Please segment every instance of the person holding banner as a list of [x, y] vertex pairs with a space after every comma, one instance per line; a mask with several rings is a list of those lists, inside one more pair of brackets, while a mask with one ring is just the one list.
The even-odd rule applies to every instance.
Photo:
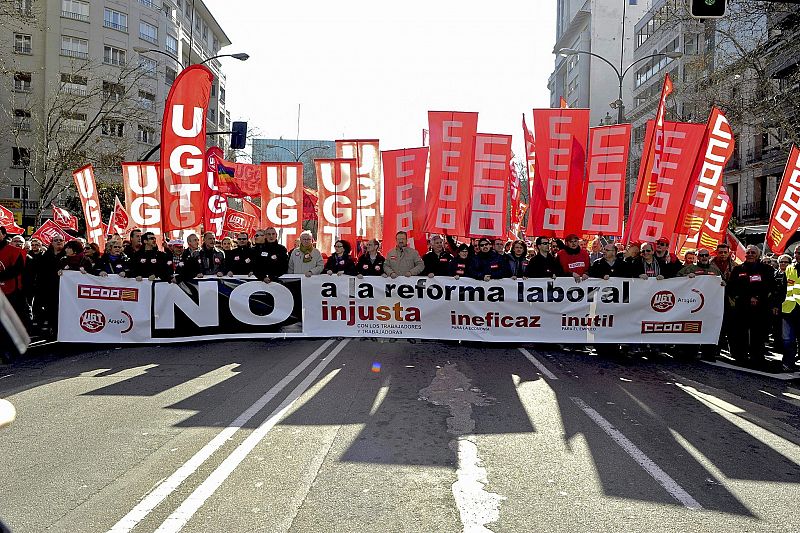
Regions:
[[180, 239], [171, 239], [166, 246], [166, 252], [169, 259], [167, 263], [172, 270], [172, 275], [171, 282], [178, 283], [183, 280], [185, 264], [182, 258], [184, 251], [184, 241]]
[[200, 267], [200, 272], [196, 277], [200, 278], [207, 275], [220, 277], [224, 275], [225, 255], [223, 251], [216, 247], [216, 237], [214, 232], [208, 231], [203, 234], [203, 244], [198, 256], [198, 260]]
[[556, 258], [560, 266], [561, 270], [563, 276], [572, 276], [576, 283], [588, 278], [588, 271], [591, 264], [589, 255], [587, 251], [580, 247], [580, 240], [577, 234], [569, 234], [565, 240], [565, 247], [557, 253]]
[[273, 227], [269, 227], [262, 232], [265, 240], [263, 244], [257, 246], [253, 248], [254, 275], [258, 278], [268, 283], [272, 280], [276, 280], [281, 276], [287, 273], [289, 262], [289, 255], [287, 250], [278, 240], [277, 230]]
[[600, 278], [606, 280], [612, 277], [620, 277], [625, 278], [630, 277], [628, 264], [618, 257], [616, 247], [613, 243], [606, 243], [603, 248], [603, 257], [593, 262], [589, 270], [589, 276], [593, 278]]
[[379, 252], [380, 242], [374, 238], [367, 241], [364, 246], [366, 250], [359, 258], [356, 267], [357, 275], [360, 280], [365, 276], [381, 276], [384, 272], [384, 268], [385, 258]]
[[142, 235], [142, 247], [130, 258], [130, 276], [135, 277], [136, 281], [141, 281], [146, 278], [153, 282], [157, 278], [168, 282], [172, 277], [172, 269], [168, 264], [169, 258], [166, 253], [158, 250], [156, 237], [153, 232], [147, 232]]
[[288, 269], [288, 274], [303, 274], [308, 277], [322, 273], [324, 266], [323, 258], [319, 250], [314, 247], [312, 233], [307, 230], [301, 233], [299, 246], [293, 250], [289, 256]]
[[527, 246], [523, 240], [515, 240], [511, 245], [510, 252], [504, 256], [507, 262], [512, 279], [516, 280], [518, 278], [527, 278], [526, 274], [529, 262], [527, 257], [528, 253]]
[[425, 254], [422, 259], [425, 266], [422, 275], [427, 276], [431, 278], [435, 276], [448, 276], [450, 263], [453, 259], [453, 255], [448, 252], [444, 249], [444, 241], [440, 235], [432, 235], [430, 239], [430, 251]]
[[537, 237], [535, 241], [536, 252], [530, 259], [525, 276], [529, 278], [553, 278], [558, 277], [561, 273], [561, 269], [559, 264], [554, 255], [551, 254], [553, 240], [546, 237]]
[[384, 267], [384, 277], [396, 278], [399, 275], [404, 275], [408, 277], [420, 275], [424, 268], [424, 264], [417, 250], [407, 246], [408, 239], [406, 231], [399, 231], [396, 235], [396, 246], [388, 251]]
[[669, 240], [661, 236], [655, 243], [655, 257], [660, 263], [662, 272], [666, 278], [674, 278], [683, 265], [676, 255], [668, 250]]
[[122, 241], [117, 239], [107, 241], [107, 250], [94, 265], [92, 272], [94, 275], [98, 275], [102, 277], [106, 277], [110, 274], [115, 274], [121, 277], [126, 277], [128, 268], [129, 258], [124, 254]]
[[84, 253], [84, 247], [80, 241], [76, 240], [67, 242], [64, 248], [65, 255], [59, 259], [58, 274], [60, 277], [64, 270], [71, 270], [78, 271], [84, 274], [91, 272], [93, 268], [93, 264], [90, 258]]
[[487, 239], [481, 239], [479, 243], [480, 251], [473, 259], [469, 269], [469, 276], [484, 281], [488, 281], [492, 279], [501, 279], [510, 277], [510, 270], [507, 260], [501, 255], [494, 250], [492, 242]]
[[125, 246], [124, 253], [127, 257], [131, 257], [142, 248], [142, 230], [138, 228], [134, 228], [130, 233], [129, 244]]
[[789, 263], [784, 272], [786, 279], [784, 299], [781, 305], [782, 331], [782, 360], [784, 371], [797, 372], [798, 348], [798, 341], [800, 330], [800, 304], [800, 279], [797, 264], [791, 264], [791, 258], [787, 255], [780, 257], [780, 261]]
[[349, 242], [342, 240], [337, 240], [334, 244], [334, 253], [328, 259], [324, 267], [324, 272], [330, 275], [336, 274], [339, 275], [356, 275], [356, 266], [351, 256], [351, 246]]
[[732, 269], [728, 284], [730, 296], [733, 300], [733, 320], [730, 343], [731, 354], [738, 364], [762, 367], [766, 364], [765, 347], [768, 335], [770, 316], [778, 314], [779, 310], [774, 304], [775, 280], [774, 270], [760, 261], [760, 249], [752, 244], [746, 247], [746, 261]]
[[654, 246], [650, 243], [642, 243], [640, 250], [641, 257], [635, 260], [631, 264], [631, 276], [646, 280], [653, 277], [657, 280], [662, 280], [666, 277], [662, 271], [662, 263], [654, 257]]
[[239, 275], [252, 275], [254, 272], [255, 260], [253, 247], [250, 244], [247, 232], [238, 232], [236, 238], [237, 246], [233, 249], [225, 253], [225, 270], [228, 276]]
[[471, 261], [469, 253], [470, 251], [470, 246], [465, 243], [463, 243], [457, 247], [457, 256], [450, 262], [449, 269], [449, 275], [458, 280], [461, 276], [467, 275], [468, 268]]

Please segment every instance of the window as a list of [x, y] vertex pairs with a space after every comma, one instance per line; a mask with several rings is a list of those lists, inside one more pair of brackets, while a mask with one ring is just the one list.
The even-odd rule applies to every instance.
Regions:
[[148, 144], [154, 144], [155, 140], [155, 130], [142, 125], [138, 125], [137, 132], [137, 141]]
[[31, 92], [32, 88], [32, 74], [29, 72], [16, 72], [14, 75], [14, 90], [20, 92]]
[[175, 18], [175, 14], [173, 8], [169, 4], [165, 3], [163, 3], [162, 8], [162, 10], [165, 14], [166, 18], [171, 19]]
[[142, 90], [138, 90], [139, 105], [146, 109], [155, 110], [155, 94]]
[[109, 101], [118, 102], [122, 100], [125, 94], [125, 86], [121, 84], [111, 82], [103, 81], [102, 85], [103, 97], [104, 100]]
[[219, 100], [221, 104], [225, 104], [225, 92], [226, 92], [224, 87], [220, 87], [219, 92], [220, 90], [220, 93]]
[[15, 0], [15, 6], [20, 15], [27, 16], [32, 16], [32, 0]]
[[62, 0], [61, 15], [63, 17], [88, 22], [89, 20], [89, 3], [81, 0]]
[[23, 186], [16, 185], [12, 187], [12, 199], [19, 200], [24, 200], [28, 199], [28, 188]]
[[215, 55], [218, 51], [220, 47], [219, 46], [219, 41], [215, 34], [212, 39], [212, 50]]
[[104, 8], [104, 26], [115, 30], [127, 32], [128, 28], [128, 15], [108, 8]]
[[88, 40], [67, 36], [62, 36], [61, 55], [86, 59], [88, 58]]
[[32, 39], [31, 35], [15, 33], [14, 36], [14, 52], [21, 54], [32, 54]]
[[14, 125], [18, 130], [25, 131], [29, 131], [31, 128], [30, 122], [31, 116], [30, 110], [20, 109], [14, 109]]
[[61, 73], [61, 82], [60, 91], [63, 93], [85, 96], [87, 93], [88, 85], [88, 81], [87, 77], [70, 74]]
[[101, 122], [101, 134], [106, 136], [119, 137], [124, 137], [124, 122], [117, 120], [105, 120]]
[[199, 17], [195, 17], [194, 22], [195, 29], [199, 31], [201, 30], [201, 18]]
[[177, 55], [178, 51], [178, 43], [177, 38], [167, 34], [165, 44], [166, 51], [172, 54]]
[[155, 75], [157, 67], [157, 60], [143, 56], [139, 56], [139, 66], [141, 70], [148, 74]]
[[155, 5], [152, 1], [153, 0], [138, 0], [139, 3], [146, 6], [151, 8], [152, 9], [157, 9]]
[[208, 28], [206, 24], [204, 22], [202, 25], [202, 38], [207, 41], [208, 35]]
[[30, 153], [28, 149], [23, 147], [12, 147], [12, 166], [14, 167], [21, 168], [30, 166]]
[[169, 67], [166, 67], [165, 77], [167, 84], [171, 85], [173, 84], [175, 80], [177, 75], [177, 71], [176, 70]]
[[62, 119], [61, 130], [70, 133], [82, 133], [86, 128], [87, 115], [85, 113], [69, 112], [62, 112]]
[[188, 18], [192, 17], [191, 16], [192, 8], [190, 0], [187, 0], [186, 4], [185, 5], [185, 16]]
[[217, 120], [217, 114], [215, 109], [213, 108], [209, 108], [208, 111], [207, 116], [207, 120], [211, 121], [212, 123], [216, 124]]
[[158, 28], [153, 25], [143, 21], [140, 21], [140, 38], [144, 40], [153, 44], [157, 44], [158, 40]]
[[119, 66], [124, 66], [126, 63], [126, 50], [121, 49], [106, 45], [104, 48], [104, 56], [103, 63]]

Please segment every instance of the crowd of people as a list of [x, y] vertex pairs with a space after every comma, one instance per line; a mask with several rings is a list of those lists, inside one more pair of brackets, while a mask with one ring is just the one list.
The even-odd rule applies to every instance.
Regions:
[[540, 236], [533, 241], [479, 238], [466, 243], [449, 236], [430, 235], [427, 253], [421, 256], [409, 243], [406, 232], [397, 233], [394, 247], [384, 252], [377, 238], [357, 243], [357, 250], [349, 240], [336, 240], [333, 253], [326, 257], [316, 248], [311, 232], [302, 232], [291, 251], [279, 243], [276, 228], [257, 229], [252, 239], [245, 232], [220, 240], [211, 232], [182, 239], [160, 239], [151, 232], [131, 231], [129, 238], [109, 237], [104, 250], [78, 237], [68, 242], [56, 236], [46, 248], [38, 239], [10, 235], [0, 226], [0, 285], [30, 333], [46, 337], [56, 335], [59, 276], [66, 270], [101, 276], [116, 275], [140, 280], [160, 280], [174, 283], [209, 276], [248, 275], [270, 284], [284, 274], [371, 276], [436, 276], [479, 280], [572, 277], [576, 283], [591, 278], [635, 278], [661, 280], [675, 277], [718, 276], [725, 287], [724, 317], [719, 344], [676, 348], [682, 354], [698, 352], [703, 359], [714, 360], [726, 348], [737, 363], [757, 367], [765, 365], [766, 346], [770, 334], [775, 347], [782, 349], [784, 369], [795, 371], [800, 333], [800, 276], [798, 272], [800, 246], [793, 255], [762, 257], [758, 246], [748, 246], [744, 263], [736, 265], [727, 244], [721, 242], [714, 251], [703, 249], [686, 251], [683, 262], [669, 250], [669, 240], [662, 238], [650, 243], [596, 243], [589, 249], [578, 235], [569, 235], [563, 240]]

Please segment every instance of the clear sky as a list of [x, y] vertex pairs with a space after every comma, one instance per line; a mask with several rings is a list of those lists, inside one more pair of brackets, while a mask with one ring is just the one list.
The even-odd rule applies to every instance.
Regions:
[[245, 62], [223, 57], [228, 105], [233, 120], [246, 120], [261, 138], [294, 138], [297, 134], [297, 111], [300, 103], [300, 139], [379, 138], [383, 150], [419, 146], [429, 110], [478, 111], [480, 132], [513, 134], [515, 153], [522, 153], [521, 114], [530, 118], [532, 107], [549, 107], [547, 80], [555, 61], [551, 52], [555, 41], [555, 0], [508, 1], [387, 0], [299, 0], [288, 2], [265, 0], [204, 0], [233, 43], [222, 53], [247, 52], [251, 58]]

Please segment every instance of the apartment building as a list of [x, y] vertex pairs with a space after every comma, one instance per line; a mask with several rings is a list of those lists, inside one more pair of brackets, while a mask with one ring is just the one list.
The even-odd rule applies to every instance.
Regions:
[[[231, 42], [202, 0], [107, 0], [103, 2], [80, 0], [16, 0], [15, 20], [0, 27], [6, 45], [0, 51], [5, 80], [0, 85], [0, 99], [3, 103], [0, 126], [7, 134], [0, 138], [0, 204], [10, 207], [20, 221], [24, 211], [26, 225], [33, 225], [33, 217], [39, 208], [46, 210], [63, 189], [70, 195], [71, 172], [59, 177], [59, 168], [71, 169], [92, 162], [98, 180], [120, 180], [119, 161], [141, 159], [159, 144], [164, 104], [172, 83], [185, 65], [205, 62]], [[207, 130], [230, 130], [230, 116], [225, 104], [225, 76], [217, 58], [204, 63], [215, 73]], [[229, 140], [222, 136], [213, 138], [225, 147]], [[159, 159], [157, 152], [150, 159]]]

